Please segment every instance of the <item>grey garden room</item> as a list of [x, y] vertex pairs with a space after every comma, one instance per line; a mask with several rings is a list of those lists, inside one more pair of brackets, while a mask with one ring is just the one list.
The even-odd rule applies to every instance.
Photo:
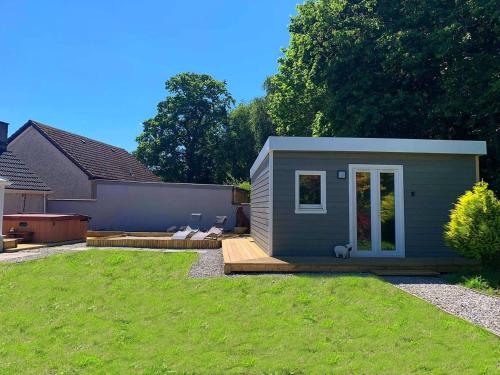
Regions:
[[[486, 154], [486, 143], [481, 141], [346, 138], [270, 137], [264, 145], [251, 169], [252, 192], [251, 197], [251, 246], [262, 255], [237, 259], [242, 264], [230, 267], [232, 271], [317, 271], [326, 270], [371, 271], [378, 269], [412, 269], [416, 268], [445, 272], [459, 266], [471, 264], [471, 260], [463, 258], [445, 245], [443, 238], [443, 227], [449, 219], [449, 213], [458, 197], [473, 186], [479, 179], [479, 156]], [[335, 258], [334, 246], [350, 246], [349, 259]]]

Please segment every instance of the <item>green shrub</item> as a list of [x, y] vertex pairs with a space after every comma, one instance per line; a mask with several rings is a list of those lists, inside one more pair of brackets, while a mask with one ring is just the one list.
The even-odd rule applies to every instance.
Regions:
[[251, 189], [251, 182], [249, 181], [241, 181], [237, 186], [241, 189], [248, 191], [252, 190]]
[[486, 293], [491, 294], [493, 293], [493, 289], [489, 284], [482, 276], [478, 275], [470, 278], [464, 278], [462, 282], [464, 286], [469, 288], [478, 290], [483, 291]]
[[450, 273], [441, 276], [449, 283], [456, 284], [491, 295], [500, 296], [500, 269], [496, 266], [483, 266], [480, 271], [472, 270], [462, 270], [458, 272]]
[[463, 255], [471, 258], [480, 259], [484, 262], [493, 262], [497, 263], [500, 257], [500, 202], [492, 191], [488, 189], [488, 184], [484, 182], [479, 182], [474, 186], [472, 191], [468, 191], [460, 197], [451, 212], [450, 217], [450, 221], [445, 227], [445, 240], [448, 245]]

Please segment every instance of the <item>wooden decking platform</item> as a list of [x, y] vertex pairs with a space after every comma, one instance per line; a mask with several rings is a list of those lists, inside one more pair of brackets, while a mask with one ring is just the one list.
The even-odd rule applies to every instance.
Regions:
[[342, 259], [333, 257], [270, 257], [255, 243], [251, 237], [243, 238], [227, 239], [223, 241], [222, 245], [224, 261], [224, 272], [227, 274], [235, 272], [372, 272], [377, 274], [393, 275], [430, 275], [442, 272], [453, 272], [465, 268], [479, 268], [479, 262], [461, 257], [407, 258], [354, 258]]
[[189, 239], [183, 240], [176, 240], [169, 237], [155, 237], [157, 236], [145, 237], [131, 236], [121, 235], [123, 236], [99, 237], [87, 237], [87, 246], [100, 247], [122, 247], [145, 248], [174, 249], [216, 249], [221, 247], [221, 240], [193, 240]]
[[15, 250], [18, 245], [18, 239], [14, 239], [4, 238], [3, 241], [3, 250], [7, 252], [10, 250], [17, 251]]

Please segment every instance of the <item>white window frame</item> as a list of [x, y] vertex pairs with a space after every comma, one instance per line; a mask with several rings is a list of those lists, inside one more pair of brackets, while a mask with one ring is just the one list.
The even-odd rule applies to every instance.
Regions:
[[[295, 170], [295, 214], [327, 214], [326, 203], [326, 171], [317, 171], [299, 170]], [[321, 204], [317, 205], [304, 204], [300, 204], [300, 183], [299, 183], [301, 175], [319, 175], [321, 178]]]

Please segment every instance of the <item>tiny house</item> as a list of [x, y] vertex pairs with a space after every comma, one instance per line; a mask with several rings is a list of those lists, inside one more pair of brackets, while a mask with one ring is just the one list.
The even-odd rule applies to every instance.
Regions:
[[486, 143], [481, 141], [426, 140], [412, 139], [269, 137], [251, 168], [251, 233], [255, 243], [271, 256], [332, 256], [334, 245], [352, 244], [351, 257], [451, 257], [457, 255], [443, 242], [443, 227], [448, 220], [450, 211], [459, 196], [472, 187], [479, 178], [478, 157], [486, 153]]

